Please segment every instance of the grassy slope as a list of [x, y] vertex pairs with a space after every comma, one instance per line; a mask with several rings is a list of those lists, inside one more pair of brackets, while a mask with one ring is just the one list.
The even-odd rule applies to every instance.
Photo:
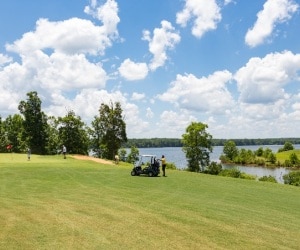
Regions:
[[294, 153], [297, 155], [298, 159], [300, 159], [300, 149], [296, 149], [294, 150], [284, 151], [276, 154], [277, 161], [280, 161], [280, 163], [284, 163], [286, 159], [287, 160], [288, 160], [291, 154]]
[[60, 157], [40, 156], [33, 155], [31, 161], [26, 161], [26, 155], [18, 155], [0, 154], [0, 249], [259, 249], [297, 249], [300, 244], [300, 188], [291, 186], [176, 171], [168, 171], [168, 178], [130, 177], [130, 167], [121, 165], [117, 166], [101, 165], [95, 162], [70, 159], [64, 160]]

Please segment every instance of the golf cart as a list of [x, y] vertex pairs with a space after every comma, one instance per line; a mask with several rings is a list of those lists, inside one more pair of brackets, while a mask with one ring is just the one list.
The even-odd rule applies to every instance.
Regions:
[[131, 173], [132, 176], [138, 176], [143, 174], [149, 176], [149, 177], [158, 176], [158, 175], [160, 172], [160, 165], [158, 160], [155, 155], [140, 155], [139, 157], [139, 161], [135, 163]]

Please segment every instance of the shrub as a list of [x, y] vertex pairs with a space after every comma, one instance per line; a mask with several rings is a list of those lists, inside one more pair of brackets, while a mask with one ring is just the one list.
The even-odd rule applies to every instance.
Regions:
[[247, 174], [243, 172], [241, 172], [240, 177], [242, 179], [252, 180], [256, 180], [256, 176], [249, 174]]
[[300, 186], [300, 171], [294, 171], [290, 172], [290, 173], [283, 176], [284, 182], [284, 184], [287, 184], [296, 186]]
[[292, 167], [292, 164], [290, 160], [286, 159], [284, 162], [283, 166], [287, 168]]
[[218, 175], [222, 170], [222, 165], [217, 163], [218, 162], [211, 162], [203, 172], [207, 174], [216, 175]]
[[170, 169], [175, 170], [177, 169], [176, 165], [172, 162], [167, 162], [166, 165], [166, 169]]
[[230, 160], [230, 159], [223, 154], [219, 157], [219, 160], [223, 163], [233, 162]]
[[274, 177], [270, 175], [268, 176], [264, 176], [258, 179], [260, 181], [264, 181], [268, 182], [277, 183], [277, 179], [276, 181], [275, 177]]
[[296, 154], [297, 153], [292, 153], [291, 155], [290, 153], [289, 159], [292, 165], [296, 165], [299, 164], [299, 160]]
[[220, 176], [224, 176], [236, 178], [240, 178], [241, 174], [240, 170], [237, 169], [237, 168], [234, 168], [230, 169], [226, 169], [222, 170], [219, 174]]
[[265, 160], [261, 158], [257, 158], [255, 161], [255, 165], [256, 164], [259, 166], [265, 166]]

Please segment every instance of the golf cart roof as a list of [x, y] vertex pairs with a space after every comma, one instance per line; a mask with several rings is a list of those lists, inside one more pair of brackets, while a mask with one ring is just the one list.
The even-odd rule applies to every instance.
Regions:
[[144, 154], [145, 155], [141, 155], [139, 156], [146, 157], [156, 157], [156, 155], [152, 155]]

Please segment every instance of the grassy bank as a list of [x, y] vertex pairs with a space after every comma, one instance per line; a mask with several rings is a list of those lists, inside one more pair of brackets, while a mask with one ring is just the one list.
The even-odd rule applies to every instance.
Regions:
[[57, 156], [33, 156], [31, 161], [26, 161], [26, 155], [10, 154], [0, 154], [0, 249], [298, 249], [300, 244], [300, 191], [298, 187], [237, 179], [169, 170], [166, 178], [134, 177], [130, 176], [131, 167], [122, 165], [114, 166], [101, 164], [90, 161], [82, 161], [69, 158], [65, 160]]

